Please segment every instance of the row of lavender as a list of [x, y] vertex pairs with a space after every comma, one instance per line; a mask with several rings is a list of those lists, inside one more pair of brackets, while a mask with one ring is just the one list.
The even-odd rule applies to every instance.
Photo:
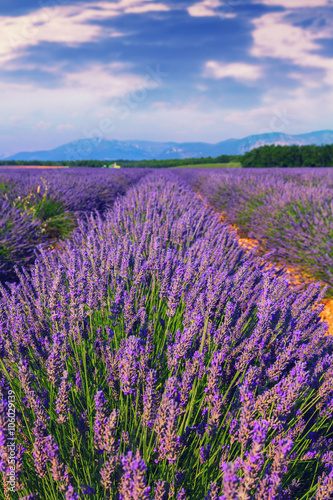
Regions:
[[53, 242], [69, 237], [76, 225], [76, 218], [97, 209], [102, 214], [112, 206], [117, 196], [123, 195], [128, 187], [148, 173], [147, 170], [140, 169], [123, 172], [109, 170], [103, 171], [90, 168], [83, 168], [60, 170], [37, 170], [17, 169], [13, 170], [2, 168], [0, 172], [0, 281], [4, 282], [15, 280], [14, 265], [28, 265], [34, 262], [34, 251], [37, 245], [49, 246]]
[[210, 204], [220, 211], [224, 211], [228, 221], [237, 225], [249, 236], [258, 240], [266, 251], [276, 250], [272, 258], [277, 261], [302, 268], [317, 279], [329, 285], [327, 297], [333, 295], [333, 169], [294, 168], [292, 173], [287, 169], [262, 169], [210, 171], [211, 172], [178, 170], [180, 176], [189, 183], [206, 198]]
[[[321, 293], [315, 284], [300, 296], [290, 290], [282, 272], [265, 271], [254, 254], [239, 247], [235, 235], [172, 174], [149, 175], [114, 204], [103, 220], [97, 213], [81, 220], [71, 242], [65, 243], [63, 251], [47, 253], [41, 250], [31, 272], [20, 273], [20, 282], [1, 289], [0, 322], [0, 448], [2, 480], [0, 498], [57, 500], [85, 498], [130, 500], [148, 499], [263, 500], [324, 500], [333, 496], [333, 446], [332, 437], [333, 381], [333, 340], [324, 336], [328, 326], [319, 320]], [[12, 456], [13, 421], [15, 425], [15, 461]]]

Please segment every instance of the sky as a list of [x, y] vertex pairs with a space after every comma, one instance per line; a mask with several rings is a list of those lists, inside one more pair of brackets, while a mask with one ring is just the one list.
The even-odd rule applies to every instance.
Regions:
[[47, 150], [75, 140], [96, 137], [111, 140], [140, 140], [215, 143], [227, 139], [271, 132], [295, 134], [333, 128], [333, 0], [120, 0], [116, 1], [82, 0], [0, 0], [0, 159], [21, 151]]

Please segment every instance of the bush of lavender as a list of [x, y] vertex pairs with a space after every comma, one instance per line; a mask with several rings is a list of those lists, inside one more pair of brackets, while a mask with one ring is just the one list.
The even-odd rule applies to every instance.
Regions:
[[16, 169], [2, 168], [0, 172], [0, 182], [6, 185], [10, 182], [12, 186], [10, 199], [18, 198], [16, 196], [26, 197], [40, 186], [40, 199], [47, 190], [50, 197], [61, 202], [66, 212], [72, 212], [79, 216], [97, 209], [101, 213], [111, 208], [117, 196], [123, 195], [130, 186], [149, 173], [152, 169], [124, 169], [120, 170], [89, 168], [77, 168], [41, 170], [35, 169]]
[[133, 172], [127, 170], [123, 173], [99, 171], [95, 169], [69, 169], [64, 171], [32, 170], [16, 169], [11, 171], [3, 168], [0, 172], [0, 198], [3, 205], [2, 211], [5, 215], [0, 222], [0, 282], [13, 282], [17, 278], [14, 269], [15, 265], [28, 265], [34, 263], [34, 250], [38, 244], [52, 248], [61, 240], [69, 238], [77, 224], [76, 220], [84, 214], [97, 209], [101, 214], [111, 207], [116, 197], [125, 193], [125, 189], [146, 173], [141, 170]]
[[[0, 463], [1, 479], [0, 498], [41, 499], [169, 499], [186, 500], [272, 499], [324, 500], [333, 496], [332, 411], [333, 407], [332, 340], [324, 336], [328, 326], [319, 320], [321, 293], [318, 285], [312, 285], [299, 297], [289, 288], [282, 272], [265, 271], [254, 254], [239, 247], [234, 234], [171, 174], [149, 176], [127, 192], [102, 219], [98, 214], [87, 215], [63, 250], [46, 253], [42, 248], [31, 271], [18, 271], [19, 283], [0, 288]], [[10, 449], [15, 434], [15, 471]]]
[[41, 222], [33, 218], [32, 214], [22, 212], [16, 207], [11, 205], [6, 198], [0, 195], [0, 211], [1, 215], [0, 220], [0, 280], [3, 281], [14, 279], [14, 264], [18, 263], [22, 265], [26, 265], [32, 261], [35, 247], [41, 242], [42, 237], [41, 228]]
[[292, 175], [287, 170], [277, 169], [273, 172], [265, 169], [246, 171], [212, 172], [208, 174], [201, 172], [188, 174], [184, 171], [179, 174], [188, 180], [217, 210], [224, 211], [227, 220], [239, 226], [243, 233], [259, 240], [263, 249], [267, 251], [275, 249], [274, 260], [302, 268], [317, 279], [328, 285], [327, 297], [333, 296], [333, 209], [332, 198], [333, 194], [332, 169], [304, 169], [293, 169]]

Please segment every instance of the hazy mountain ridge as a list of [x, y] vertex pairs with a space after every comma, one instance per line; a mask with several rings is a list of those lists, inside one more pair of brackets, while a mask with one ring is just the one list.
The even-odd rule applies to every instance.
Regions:
[[255, 148], [265, 145], [308, 145], [313, 144], [318, 145], [333, 144], [333, 130], [324, 130], [304, 134], [290, 135], [282, 133], [271, 133], [249, 136], [242, 139], [228, 139], [215, 144], [200, 142], [189, 142], [183, 143], [169, 142], [137, 141], [133, 140], [129, 141], [86, 139], [77, 140], [47, 151], [21, 152], [4, 159], [7, 160], [23, 160], [30, 161], [34, 160], [47, 161], [96, 160], [108, 161], [115, 160], [125, 160], [174, 159], [208, 157], [215, 157], [225, 154], [233, 155], [242, 154]]

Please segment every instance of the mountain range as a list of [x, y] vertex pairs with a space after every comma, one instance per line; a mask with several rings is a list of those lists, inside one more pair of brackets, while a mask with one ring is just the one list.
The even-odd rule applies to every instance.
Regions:
[[202, 142], [188, 142], [184, 143], [170, 142], [160, 142], [133, 140], [124, 141], [93, 138], [82, 139], [68, 143], [51, 150], [17, 153], [3, 160], [48, 161], [100, 160], [104, 161], [127, 160], [174, 159], [208, 157], [216, 157], [223, 154], [232, 155], [241, 155], [255, 148], [265, 145], [316, 145], [333, 144], [333, 130], [324, 130], [304, 134], [290, 135], [276, 132], [249, 136], [242, 139], [229, 139], [213, 144]]

